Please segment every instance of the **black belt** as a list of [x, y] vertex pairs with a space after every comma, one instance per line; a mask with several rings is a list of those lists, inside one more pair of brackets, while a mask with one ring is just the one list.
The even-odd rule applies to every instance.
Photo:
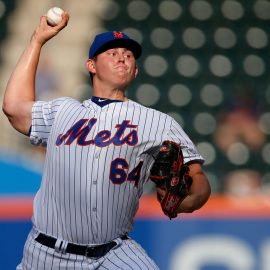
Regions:
[[[66, 252], [78, 255], [81, 255], [89, 257], [96, 257], [94, 258], [102, 257], [114, 247], [118, 244], [114, 241], [108, 243], [95, 246], [78, 245], [76, 244], [68, 243], [66, 248]], [[41, 233], [34, 239], [41, 244], [51, 248], [55, 248], [55, 246], [57, 239], [46, 235], [42, 233]], [[125, 235], [120, 237], [123, 241], [129, 239], [128, 236]]]

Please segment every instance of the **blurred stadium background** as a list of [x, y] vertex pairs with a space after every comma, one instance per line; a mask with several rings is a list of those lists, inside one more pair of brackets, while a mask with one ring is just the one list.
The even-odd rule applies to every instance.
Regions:
[[[6, 84], [13, 69], [41, 16], [52, 6], [59, 6], [68, 11], [71, 17], [68, 27], [44, 47], [37, 75], [37, 98], [49, 99], [65, 95], [82, 100], [91, 96], [92, 89], [85, 67], [89, 45], [96, 34], [104, 30], [114, 30], [124, 31], [143, 45], [143, 54], [138, 62], [140, 74], [128, 91], [128, 96], [141, 104], [155, 108], [171, 115], [181, 124], [206, 159], [204, 168], [210, 180], [213, 196], [201, 212], [171, 223], [163, 218], [154, 200], [152, 185], [147, 186], [135, 227], [134, 235], [147, 249], [159, 264], [162, 270], [223, 270], [270, 270], [270, 235], [269, 230], [270, 214], [270, 76], [269, 44], [270, 40], [270, 1], [262, 0], [128, 0], [35, 1], [31, 0], [0, 0], [0, 94], [1, 104]], [[23, 243], [30, 227], [31, 206], [33, 197], [39, 186], [45, 150], [30, 145], [28, 139], [13, 130], [1, 111], [0, 118], [0, 235], [0, 269], [13, 269], [20, 259]], [[234, 257], [235, 250], [240, 247], [239, 256]], [[165, 254], [161, 245], [159, 239], [164, 242]], [[171, 232], [165, 239], [164, 230]], [[199, 246], [208, 247], [209, 253]]]

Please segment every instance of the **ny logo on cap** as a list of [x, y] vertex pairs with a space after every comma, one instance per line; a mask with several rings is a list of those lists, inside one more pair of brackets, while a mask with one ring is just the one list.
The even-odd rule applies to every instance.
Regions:
[[115, 32], [113, 32], [114, 38], [123, 38], [124, 37], [122, 32], [113, 31]]

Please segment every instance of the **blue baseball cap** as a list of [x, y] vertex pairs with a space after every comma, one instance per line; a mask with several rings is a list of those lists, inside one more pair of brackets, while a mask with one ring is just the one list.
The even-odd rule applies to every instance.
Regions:
[[137, 59], [139, 58], [142, 52], [142, 49], [140, 44], [136, 41], [132, 39], [124, 33], [123, 32], [115, 31], [109, 31], [96, 35], [96, 36], [89, 50], [89, 59], [92, 59], [97, 55], [109, 49], [114, 48], [126, 48], [130, 50], [133, 54], [136, 60]]

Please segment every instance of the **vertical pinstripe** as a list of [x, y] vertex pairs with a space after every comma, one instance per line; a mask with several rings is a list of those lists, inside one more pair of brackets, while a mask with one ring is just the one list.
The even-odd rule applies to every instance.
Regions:
[[[47, 145], [47, 150], [41, 186], [35, 197], [34, 203], [33, 226], [40, 232], [71, 242], [81, 244], [99, 244], [108, 242], [130, 232], [133, 228], [133, 219], [138, 207], [139, 199], [143, 191], [143, 185], [148, 179], [149, 171], [159, 147], [164, 140], [171, 140], [181, 143], [185, 161], [203, 160], [194, 145], [179, 125], [169, 116], [156, 110], [145, 107], [133, 101], [117, 102], [100, 107], [89, 99], [81, 103], [70, 98], [62, 98], [47, 102], [35, 102], [32, 111], [32, 121], [31, 142], [36, 145]], [[110, 252], [110, 256], [103, 260], [99, 269], [159, 269], [136, 242], [129, 240], [123, 243], [121, 247]], [[56, 262], [60, 263], [59, 255], [50, 254], [50, 262], [46, 262], [46, 256], [39, 259], [48, 266], [33, 266], [37, 261], [31, 257], [29, 250], [36, 253], [41, 251], [40, 247], [35, 251], [33, 245], [29, 239], [24, 249], [29, 251], [24, 255], [24, 263], [28, 265], [25, 269], [61, 269], [56, 267]], [[82, 269], [95, 269], [95, 267], [83, 268], [84, 261], [80, 257], [77, 262], [73, 257], [74, 266], [80, 264]], [[138, 260], [138, 252], [142, 254]], [[134, 174], [133, 168], [137, 169]]]

